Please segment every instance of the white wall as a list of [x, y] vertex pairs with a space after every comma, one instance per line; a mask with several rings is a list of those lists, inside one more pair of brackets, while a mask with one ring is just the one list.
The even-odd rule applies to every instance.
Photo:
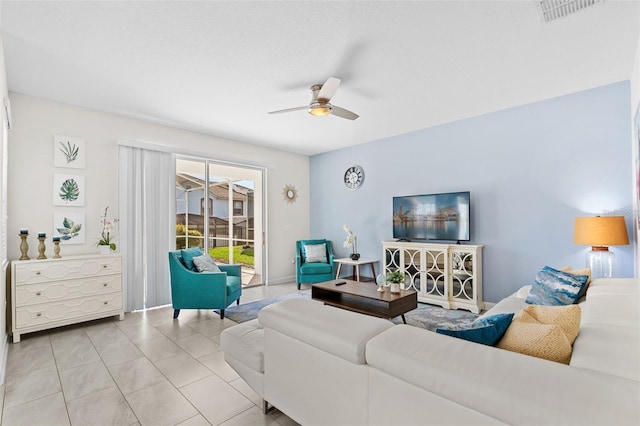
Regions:
[[[0, 132], [0, 192], [1, 190], [0, 214], [0, 312], [6, 312], [6, 289], [7, 285], [6, 278], [6, 269], [8, 268], [7, 239], [7, 205], [6, 201], [7, 193], [7, 155], [8, 135], [5, 129], [5, 123], [6, 117], [4, 112], [3, 99], [8, 97], [8, 89], [7, 85], [4, 52], [2, 40], [0, 36], [0, 99], [0, 106], [4, 119], [0, 119], [0, 125], [2, 128]], [[7, 344], [6, 321], [6, 315], [2, 314], [0, 317], [0, 383], [4, 383], [4, 375], [6, 362]]]
[[635, 238], [635, 256], [636, 262], [635, 277], [640, 277], [640, 181], [640, 133], [638, 130], [639, 124], [636, 119], [637, 112], [640, 108], [640, 37], [639, 37], [636, 48], [634, 64], [630, 81], [631, 85], [631, 122], [633, 123], [631, 141], [632, 139], [632, 167], [634, 171], [633, 176], [633, 209], [635, 221], [635, 226], [633, 226]]
[[[267, 171], [267, 212], [268, 284], [294, 280], [295, 270], [290, 261], [295, 251], [295, 240], [309, 236], [309, 162], [308, 157], [193, 132], [173, 128], [63, 104], [11, 92], [14, 124], [9, 145], [8, 231], [11, 236], [18, 234], [20, 228], [28, 228], [31, 235], [29, 255], [33, 258], [37, 256], [35, 233], [47, 232], [47, 255], [52, 255], [51, 237], [53, 230], [53, 212], [83, 212], [86, 216], [86, 243], [82, 245], [66, 245], [61, 247], [61, 255], [97, 252], [96, 244], [101, 231], [98, 218], [107, 205], [111, 214], [118, 212], [118, 157], [117, 140], [135, 140], [173, 148], [177, 151], [222, 160], [265, 167]], [[85, 138], [87, 156], [85, 170], [59, 169], [53, 166], [53, 138], [55, 134]], [[85, 207], [53, 207], [53, 173], [85, 174], [86, 178]], [[286, 203], [281, 193], [286, 184], [294, 184], [301, 194], [295, 204]], [[8, 240], [9, 259], [19, 258], [19, 238], [15, 236]]]

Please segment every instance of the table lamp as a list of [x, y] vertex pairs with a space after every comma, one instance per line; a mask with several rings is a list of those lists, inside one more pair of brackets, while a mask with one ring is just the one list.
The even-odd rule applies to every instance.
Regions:
[[588, 245], [592, 246], [591, 250], [586, 253], [586, 264], [591, 270], [592, 278], [609, 277], [613, 277], [615, 265], [615, 254], [609, 251], [608, 247], [615, 245], [628, 245], [629, 242], [625, 220], [623, 216], [597, 216], [593, 217], [576, 217], [574, 227], [574, 244]]

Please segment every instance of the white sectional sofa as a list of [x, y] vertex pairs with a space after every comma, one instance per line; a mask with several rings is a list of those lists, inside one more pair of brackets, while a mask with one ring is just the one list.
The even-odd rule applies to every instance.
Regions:
[[[574, 344], [570, 366], [463, 340], [406, 325], [395, 325], [388, 321], [322, 305], [314, 301], [291, 299], [261, 309], [258, 319], [229, 328], [220, 337], [227, 362], [267, 401], [303, 425], [380, 425], [449, 424], [472, 425], [494, 424], [537, 425], [640, 425], [640, 279], [600, 279], [592, 281], [582, 306], [580, 332]], [[527, 304], [515, 294], [495, 305], [486, 315], [503, 312], [518, 312]]]

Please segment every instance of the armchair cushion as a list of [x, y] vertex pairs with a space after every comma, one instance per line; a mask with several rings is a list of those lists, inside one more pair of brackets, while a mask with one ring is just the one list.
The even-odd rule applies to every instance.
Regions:
[[180, 250], [181, 255], [184, 266], [188, 269], [192, 271], [197, 272], [197, 270], [193, 260], [194, 257], [201, 256], [203, 253], [201, 247], [191, 247], [193, 248], [184, 249]]
[[300, 274], [304, 275], [315, 274], [332, 274], [332, 265], [325, 263], [306, 263], [301, 265], [299, 269]]
[[305, 244], [304, 246], [305, 258], [305, 262], [316, 262], [327, 263], [326, 248], [326, 242], [321, 244]]
[[221, 272], [220, 268], [216, 265], [211, 256], [207, 254], [202, 254], [204, 255], [194, 257], [193, 262], [198, 272]]

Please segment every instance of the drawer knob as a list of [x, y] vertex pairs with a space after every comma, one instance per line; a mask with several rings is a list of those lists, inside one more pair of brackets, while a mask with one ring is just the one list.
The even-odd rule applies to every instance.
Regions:
[[103, 265], [103, 268], [107, 268], [108, 266], [107, 265]]
[[37, 275], [41, 275], [41, 271], [37, 271], [36, 274]]
[[39, 296], [41, 295], [41, 292], [37, 292], [36, 295]]
[[42, 316], [42, 313], [38, 313], [36, 314], [37, 316], [38, 317]]
[[109, 303], [106, 301], [105, 300], [104, 305], [107, 305]]
[[108, 283], [103, 283], [103, 287], [107, 287], [108, 285]]

